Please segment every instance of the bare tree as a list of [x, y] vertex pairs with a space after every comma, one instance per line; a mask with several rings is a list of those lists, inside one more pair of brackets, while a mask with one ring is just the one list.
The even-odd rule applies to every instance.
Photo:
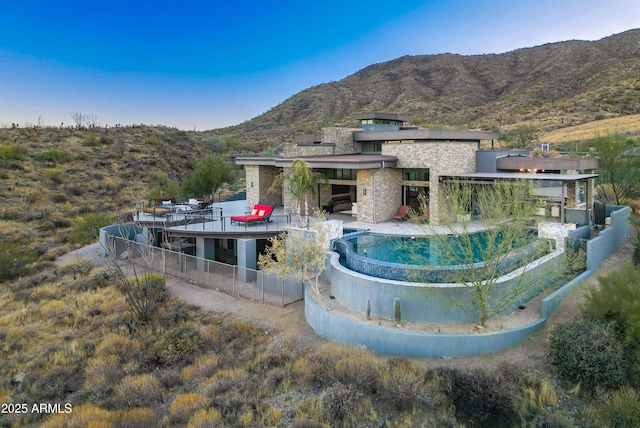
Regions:
[[[532, 188], [526, 181], [516, 182], [498, 182], [493, 185], [451, 184], [443, 185], [441, 205], [440, 225], [427, 225], [431, 239], [438, 247], [439, 264], [456, 267], [442, 272], [443, 282], [461, 284], [464, 290], [461, 297], [453, 297], [449, 294], [443, 294], [448, 303], [477, 318], [481, 326], [525, 297], [536, 287], [546, 282], [554, 271], [550, 269], [534, 274], [529, 273], [534, 261], [549, 251], [549, 245], [541, 242], [534, 243], [532, 227], [534, 206], [531, 202]], [[514, 271], [518, 266], [521, 270], [509, 289], [499, 289], [500, 278], [508, 272]], [[484, 231], [481, 236], [472, 230], [469, 216], [472, 204]]]
[[[258, 266], [262, 269], [273, 272], [282, 276], [298, 275], [303, 283], [307, 281], [312, 284], [312, 289], [319, 294], [318, 281], [325, 268], [326, 254], [329, 249], [328, 240], [328, 232], [324, 222], [326, 218], [322, 212], [316, 212], [311, 218], [309, 229], [305, 229], [289, 227], [286, 232], [270, 240], [271, 246], [267, 247], [264, 254], [259, 254]], [[315, 273], [315, 281], [311, 282], [311, 276]]]
[[70, 114], [77, 128], [87, 127], [88, 128], [98, 127], [99, 125], [98, 118], [96, 114], [92, 113], [87, 114], [80, 112], [71, 112]]

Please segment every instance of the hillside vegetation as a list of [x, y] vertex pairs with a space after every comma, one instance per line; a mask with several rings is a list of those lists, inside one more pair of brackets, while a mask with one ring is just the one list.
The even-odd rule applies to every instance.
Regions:
[[87, 129], [32, 128], [28, 129], [0, 129], [0, 239], [5, 242], [18, 242], [24, 245], [33, 245], [39, 255], [54, 251], [45, 258], [53, 259], [57, 254], [70, 248], [72, 222], [79, 216], [88, 213], [114, 213], [134, 209], [137, 202], [146, 200], [156, 185], [169, 182], [179, 183], [208, 151], [200, 138], [192, 133], [169, 128], [136, 127], [132, 128]]
[[367, 67], [339, 81], [321, 84], [302, 91], [263, 114], [237, 126], [211, 131], [247, 141], [258, 141], [267, 146], [290, 141], [296, 132], [314, 132], [322, 126], [355, 124], [350, 118], [353, 114], [380, 111], [408, 114], [416, 125], [461, 128], [488, 128], [495, 126], [507, 130], [519, 124], [532, 124], [544, 132], [597, 120], [640, 113], [640, 30], [631, 30], [597, 41], [570, 41], [555, 43], [498, 54], [464, 56], [453, 54], [407, 56]]
[[[334, 344], [310, 345], [303, 338], [274, 335], [227, 315], [203, 312], [168, 297], [160, 275], [147, 278], [163, 298], [148, 317], [136, 316], [111, 266], [98, 266], [89, 258], [56, 267], [51, 261], [79, 244], [73, 233], [78, 216], [130, 210], [159, 187], [177, 186], [208, 153], [264, 149], [279, 141], [289, 143], [294, 133], [332, 124], [353, 125], [350, 114], [374, 110], [409, 113], [414, 124], [453, 127], [508, 127], [530, 122], [545, 132], [540, 138], [560, 144], [589, 138], [589, 132], [612, 130], [638, 133], [640, 32], [636, 30], [595, 42], [564, 42], [497, 55], [468, 56], [446, 55], [407, 57], [369, 67], [342, 81], [310, 88], [242, 126], [199, 133], [160, 127], [85, 129], [28, 127], [0, 130], [0, 308], [0, 404], [9, 411], [0, 414], [0, 426], [82, 427], [87, 426], [122, 427], [177, 426], [313, 427], [508, 426], [557, 427], [588, 426], [640, 426], [640, 368], [637, 268], [630, 265], [603, 278], [584, 306], [592, 321], [565, 324], [551, 331], [548, 350], [552, 365], [530, 371], [511, 365], [496, 365], [492, 354], [486, 367], [431, 368], [406, 358], [381, 358], [361, 349]], [[30, 409], [37, 404], [70, 403], [72, 413], [16, 412], [15, 403]], [[625, 243], [624, 259], [631, 259], [631, 241]], [[636, 263], [640, 252], [640, 240], [634, 239]], [[10, 257], [22, 264], [9, 266]]]

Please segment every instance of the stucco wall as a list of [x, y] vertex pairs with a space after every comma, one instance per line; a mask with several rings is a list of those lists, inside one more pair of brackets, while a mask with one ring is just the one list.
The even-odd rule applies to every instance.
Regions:
[[630, 230], [629, 216], [631, 212], [629, 207], [607, 207], [608, 212], [610, 209], [611, 225], [606, 229], [601, 231], [597, 237], [587, 242], [587, 270], [595, 272], [609, 255], [619, 247], [629, 236]]
[[[396, 297], [400, 299], [402, 306], [402, 318], [407, 321], [433, 323], [464, 323], [478, 320], [450, 302], [454, 300], [464, 307], [469, 296], [462, 284], [428, 284], [384, 279], [357, 273], [346, 268], [339, 263], [339, 255], [332, 252], [329, 263], [331, 290], [337, 301], [365, 315], [367, 299], [371, 302], [371, 315], [388, 319], [394, 319], [393, 301]], [[556, 265], [562, 261], [563, 253], [555, 252], [541, 258], [542, 262], [527, 271], [526, 275], [539, 275], [543, 277], [542, 281], [524, 294], [508, 308], [504, 312], [513, 310], [539, 293], [553, 277], [552, 272], [557, 271]], [[520, 269], [500, 278], [492, 290], [492, 295], [497, 296], [514, 287], [520, 276]]]

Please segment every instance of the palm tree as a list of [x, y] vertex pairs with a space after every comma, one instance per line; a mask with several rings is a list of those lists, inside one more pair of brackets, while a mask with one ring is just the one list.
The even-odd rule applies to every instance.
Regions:
[[282, 184], [286, 183], [288, 189], [296, 200], [296, 212], [299, 218], [300, 223], [302, 223], [302, 204], [304, 201], [304, 210], [305, 218], [308, 218], [309, 213], [308, 206], [308, 196], [316, 196], [316, 187], [318, 183], [328, 184], [328, 179], [324, 174], [318, 173], [314, 173], [307, 163], [301, 159], [297, 159], [292, 162], [290, 169], [287, 173], [283, 172], [276, 177], [269, 190], [270, 194], [282, 190]]

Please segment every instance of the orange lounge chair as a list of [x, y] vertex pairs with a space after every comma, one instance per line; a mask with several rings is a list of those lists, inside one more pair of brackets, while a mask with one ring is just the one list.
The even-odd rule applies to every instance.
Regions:
[[400, 206], [398, 213], [391, 218], [393, 219], [397, 219], [403, 221], [407, 218], [408, 214], [409, 208], [408, 206]]

